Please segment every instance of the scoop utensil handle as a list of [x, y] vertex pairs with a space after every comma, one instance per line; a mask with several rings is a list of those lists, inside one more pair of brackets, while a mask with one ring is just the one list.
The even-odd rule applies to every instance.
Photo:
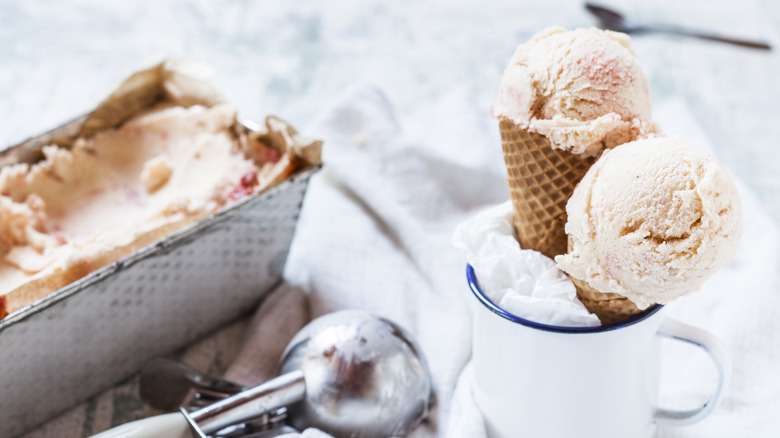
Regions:
[[186, 418], [179, 413], [170, 413], [153, 417], [143, 419], [121, 425], [93, 436], [92, 438], [193, 438], [190, 426]]
[[191, 413], [182, 408], [179, 413], [174, 413], [153, 417], [122, 425], [94, 436], [91, 438], [203, 438], [207, 435], [237, 424], [247, 422], [303, 399], [305, 392], [305, 384], [302, 370], [296, 370], [226, 398], [218, 402]]

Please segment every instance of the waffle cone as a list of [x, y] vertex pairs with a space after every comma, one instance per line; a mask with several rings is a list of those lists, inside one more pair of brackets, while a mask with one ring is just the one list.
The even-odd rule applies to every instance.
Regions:
[[599, 292], [584, 281], [569, 276], [577, 290], [577, 295], [580, 300], [590, 312], [596, 314], [599, 318], [602, 324], [608, 324], [622, 321], [641, 312], [633, 302], [619, 294]]
[[567, 251], [567, 237], [564, 230], [566, 219], [566, 204], [577, 184], [595, 161], [595, 157], [585, 158], [569, 152], [552, 148], [549, 140], [545, 137], [522, 129], [509, 119], [501, 118], [499, 124], [511, 198], [514, 210], [513, 220], [516, 236], [522, 248], [536, 250], [552, 258]]
[[[592, 287], [586, 281], [569, 276], [576, 288], [578, 297], [585, 307], [592, 313], [598, 316], [602, 324], [607, 324], [619, 322], [639, 313], [642, 311], [629, 299], [619, 294], [615, 293], [601, 292]], [[572, 244], [571, 239], [567, 240], [567, 250], [572, 251]]]

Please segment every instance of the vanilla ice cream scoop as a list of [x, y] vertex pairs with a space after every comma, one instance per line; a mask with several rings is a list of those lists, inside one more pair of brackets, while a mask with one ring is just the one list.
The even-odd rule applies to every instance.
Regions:
[[736, 187], [724, 167], [710, 155], [679, 139], [671, 138], [654, 138], [630, 142], [605, 153], [589, 170], [568, 201], [566, 231], [570, 239], [569, 252], [555, 258], [558, 266], [572, 276], [585, 281], [598, 291], [618, 293], [631, 299], [641, 310], [654, 303], [665, 303], [698, 289], [735, 251], [742, 229], [742, 210]]
[[553, 147], [588, 156], [595, 156], [603, 149], [648, 136], [658, 129], [651, 119], [651, 99], [648, 83], [630, 46], [630, 37], [624, 34], [592, 28], [566, 31], [558, 26], [544, 30], [517, 48], [504, 74], [493, 110], [494, 116], [508, 118], [523, 128], [548, 138]]

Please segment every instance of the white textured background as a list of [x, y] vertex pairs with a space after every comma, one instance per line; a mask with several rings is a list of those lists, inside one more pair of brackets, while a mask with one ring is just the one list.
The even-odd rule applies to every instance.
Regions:
[[[258, 119], [268, 113], [278, 114], [303, 130], [321, 107], [356, 82], [372, 82], [384, 89], [401, 115], [401, 125], [415, 136], [454, 95], [489, 111], [503, 68], [517, 45], [545, 26], [556, 24], [570, 28], [594, 25], [594, 21], [576, 0], [482, 0], [469, 2], [397, 0], [377, 1], [312, 1], [140, 0], [123, 2], [90, 0], [52, 2], [0, 0], [0, 145], [10, 144], [59, 124], [90, 109], [108, 91], [131, 72], [167, 57], [195, 58], [213, 63], [228, 98], [247, 118]], [[649, 79], [655, 102], [659, 104], [682, 98], [706, 131], [722, 161], [759, 196], [776, 221], [780, 221], [780, 124], [776, 107], [780, 94], [780, 2], [772, 0], [709, 0], [605, 1], [640, 21], [673, 23], [744, 37], [766, 39], [779, 49], [769, 53], [695, 40], [653, 35], [634, 38], [634, 47]], [[29, 437], [80, 436], [150, 412], [137, 399], [135, 383], [131, 381], [62, 416]], [[184, 359], [197, 367], [219, 373], [231, 362], [243, 322], [188, 349]]]
[[[351, 83], [371, 81], [386, 91], [403, 116], [401, 122], [427, 117], [442, 97], [453, 92], [463, 93], [488, 112], [504, 66], [516, 45], [547, 25], [558, 24], [567, 27], [592, 26], [595, 22], [577, 0], [482, 0], [469, 2], [398, 0], [374, 1], [314, 1], [138, 0], [125, 2], [90, 0], [62, 1], [0, 0], [0, 144], [8, 144], [51, 127], [85, 111], [129, 72], [167, 57], [187, 57], [213, 62], [230, 101], [246, 116], [258, 118], [271, 111], [304, 128], [317, 110]], [[780, 92], [780, 2], [769, 0], [694, 0], [624, 1], [604, 0], [637, 20], [673, 23], [718, 31], [730, 35], [762, 38], [774, 43], [778, 50], [768, 53], [690, 39], [652, 35], [635, 38], [634, 47], [649, 78], [655, 102], [683, 97], [708, 132], [721, 159], [762, 198], [775, 219], [780, 221], [780, 123], [776, 122]]]

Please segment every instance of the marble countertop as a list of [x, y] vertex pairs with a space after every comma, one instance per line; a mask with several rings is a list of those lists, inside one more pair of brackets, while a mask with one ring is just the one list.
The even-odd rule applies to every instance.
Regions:
[[[272, 112], [303, 128], [321, 107], [355, 82], [373, 82], [385, 90], [402, 115], [402, 123], [430, 112], [448, 94], [461, 93], [488, 112], [496, 92], [501, 73], [515, 46], [542, 28], [554, 24], [570, 28], [595, 25], [579, 0], [488, 0], [452, 3], [447, 1], [270, 1], [242, 2], [195, 0], [169, 1], [143, 0], [119, 4], [90, 0], [56, 3], [34, 1], [0, 3], [0, 144], [8, 144], [51, 127], [90, 109], [97, 100], [130, 72], [165, 58], [185, 57], [212, 62], [228, 97], [246, 117], [257, 118]], [[780, 153], [775, 143], [780, 136], [780, 124], [775, 122], [780, 91], [780, 3], [768, 0], [621, 1], [604, 1], [639, 21], [672, 23], [737, 36], [772, 41], [779, 50], [764, 52], [692, 39], [657, 35], [634, 37], [634, 48], [648, 76], [656, 103], [678, 97], [686, 102], [707, 131], [721, 160], [757, 193], [776, 220], [780, 220]]]
[[[131, 2], [104, 2], [93, 0], [62, 2], [0, 0], [0, 144], [11, 144], [59, 124], [90, 109], [108, 91], [132, 71], [167, 58], [191, 58], [210, 62], [218, 72], [218, 81], [242, 115], [256, 120], [269, 113], [278, 114], [303, 130], [321, 108], [354, 83], [370, 81], [384, 90], [401, 114], [401, 125], [420, 126], [419, 120], [430, 115], [453, 92], [489, 112], [504, 67], [516, 45], [550, 24], [571, 28], [595, 25], [578, 0], [485, 0], [468, 2], [387, 0], [355, 1], [344, 0], [314, 1], [139, 0]], [[638, 21], [673, 23], [740, 37], [767, 40], [778, 49], [770, 53], [686, 38], [657, 35], [635, 36], [633, 45], [650, 82], [655, 103], [681, 98], [705, 128], [721, 161], [756, 193], [775, 220], [780, 222], [780, 123], [776, 122], [780, 82], [780, 3], [769, 0], [711, 0], [674, 1], [604, 0]], [[31, 434], [29, 438], [82, 436], [147, 412], [133, 396], [133, 380], [101, 396]], [[243, 327], [239, 324], [187, 350], [191, 363], [219, 372], [237, 348], [229, 342]]]

